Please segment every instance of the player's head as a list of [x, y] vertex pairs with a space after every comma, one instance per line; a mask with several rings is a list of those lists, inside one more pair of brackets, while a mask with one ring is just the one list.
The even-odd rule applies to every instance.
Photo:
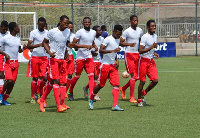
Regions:
[[114, 35], [115, 39], [119, 39], [121, 37], [123, 28], [121, 25], [115, 25], [114, 28], [113, 33], [113, 37]]
[[73, 23], [70, 21], [68, 25], [68, 29], [70, 30], [71, 33], [73, 30]]
[[97, 37], [101, 36], [102, 32], [101, 27], [99, 26], [94, 26], [93, 29], [94, 30], [96, 31], [96, 37]]
[[84, 17], [83, 20], [83, 25], [85, 29], [90, 29], [91, 23], [91, 18], [89, 17]]
[[135, 15], [131, 15], [130, 18], [130, 22], [132, 27], [137, 27], [138, 23], [138, 17]]
[[14, 31], [16, 34], [19, 33], [20, 30], [18, 24], [15, 22], [10, 22], [8, 26], [10, 32], [12, 33]]
[[102, 25], [101, 28], [102, 31], [107, 31], [107, 27], [104, 25]]
[[46, 22], [44, 29], [48, 30], [46, 29], [48, 29], [48, 24]]
[[62, 15], [60, 18], [60, 22], [58, 23], [60, 23], [59, 27], [63, 30], [66, 30], [64, 29], [68, 28], [69, 21], [69, 17], [65, 16], [67, 15]]
[[1, 22], [1, 33], [4, 34], [8, 31], [8, 22], [4, 20], [4, 21]]
[[38, 30], [40, 31], [44, 31], [44, 28], [46, 23], [46, 19], [44, 17], [40, 17], [39, 19], [38, 17]]
[[156, 24], [155, 20], [150, 20], [148, 21], [147, 21], [146, 25], [149, 33], [152, 34], [154, 34], [156, 30]]

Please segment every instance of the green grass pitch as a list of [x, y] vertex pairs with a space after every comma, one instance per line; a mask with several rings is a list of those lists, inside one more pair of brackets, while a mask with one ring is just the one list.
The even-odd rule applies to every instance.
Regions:
[[[161, 58], [156, 61], [159, 74], [159, 84], [146, 96], [147, 106], [142, 108], [137, 107], [136, 104], [132, 104], [128, 101], [122, 101], [120, 96], [119, 99], [119, 103], [120, 107], [125, 108], [124, 112], [111, 112], [112, 100], [112, 88], [108, 81], [106, 85], [99, 93], [101, 101], [94, 103], [94, 110], [92, 111], [88, 110], [88, 101], [84, 101], [82, 87], [86, 85], [88, 78], [84, 71], [76, 86], [74, 92], [75, 101], [71, 102], [67, 100], [67, 105], [71, 106], [71, 109], [63, 113], [57, 113], [53, 94], [53, 90], [48, 98], [46, 112], [44, 113], [40, 113], [38, 104], [30, 104], [30, 86], [31, 78], [25, 77], [27, 64], [23, 63], [20, 63], [19, 75], [15, 86], [10, 98], [7, 100], [13, 105], [9, 107], [0, 106], [0, 138], [46, 137], [50, 138], [61, 137], [119, 137], [141, 137], [150, 138], [185, 137], [200, 137], [199, 129], [200, 123], [200, 71], [200, 57], [179, 57], [177, 58]], [[120, 60], [120, 66], [119, 70], [121, 87], [129, 80], [121, 77], [121, 73], [125, 70], [124, 60]], [[138, 81], [136, 84], [135, 93], [137, 93]], [[127, 100], [129, 97], [129, 88], [126, 93], [127, 95]], [[148, 79], [146, 83], [147, 85], [149, 83]]]

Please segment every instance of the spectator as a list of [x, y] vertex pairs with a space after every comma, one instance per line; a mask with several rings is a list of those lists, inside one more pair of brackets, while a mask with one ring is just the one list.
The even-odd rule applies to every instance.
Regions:
[[185, 28], [182, 28], [182, 29], [179, 36], [180, 42], [181, 43], [185, 41]]
[[107, 36], [108, 38], [108, 34], [109, 35], [107, 31], [107, 27], [104, 25], [101, 26], [102, 33], [102, 37], [106, 38]]

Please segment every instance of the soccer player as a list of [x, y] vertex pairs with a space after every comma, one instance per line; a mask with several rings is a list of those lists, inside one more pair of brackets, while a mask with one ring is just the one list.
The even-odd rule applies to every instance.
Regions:
[[[156, 28], [156, 24], [154, 20], [149, 20], [146, 25], [147, 25], [147, 28], [148, 32], [142, 36], [140, 45], [139, 50], [140, 55], [141, 53], [141, 58], [139, 62], [140, 62], [139, 69], [139, 77], [140, 83], [138, 87], [138, 101], [137, 99], [138, 105], [139, 107], [143, 107], [146, 102], [145, 103], [144, 97], [149, 91], [157, 85], [158, 81], [158, 73], [155, 62], [153, 58], [154, 54], [155, 55], [157, 59], [160, 56], [156, 53], [155, 52], [155, 48], [157, 48], [157, 35], [155, 34]], [[146, 79], [146, 74], [151, 82], [144, 91], [143, 89]]]
[[[60, 25], [56, 28], [51, 29], [46, 36], [43, 41], [43, 45], [45, 49], [51, 57], [49, 63], [50, 61], [50, 68], [49, 66], [50, 77], [53, 81], [53, 89], [58, 112], [62, 112], [70, 108], [69, 106], [65, 105], [66, 87], [66, 78], [67, 74], [66, 69], [66, 63], [65, 59], [67, 54], [66, 53], [66, 47], [68, 46], [70, 35], [70, 31], [71, 30], [67, 29], [69, 21], [69, 19], [66, 15], [62, 15], [60, 18]], [[40, 110], [45, 113], [44, 102], [40, 102]], [[59, 88], [60, 90], [60, 98], [59, 95]]]
[[[21, 42], [19, 36], [17, 36], [20, 30], [18, 24], [14, 22], [10, 22], [8, 26], [9, 28], [10, 34], [7, 35], [3, 37], [0, 41], [0, 46], [4, 45], [5, 49], [4, 51], [0, 50], [0, 54], [2, 54], [4, 55], [6, 60], [4, 64], [5, 78], [5, 82], [4, 86], [6, 91], [3, 97], [3, 105], [7, 105], [7, 106], [11, 105], [7, 100], [11, 93], [15, 83], [16, 79], [17, 79], [19, 63], [18, 65], [18, 52], [22, 52], [23, 51], [21, 48]], [[24, 44], [24, 50], [26, 46]]]
[[[75, 69], [74, 62], [74, 57], [72, 52], [72, 48], [68, 47], [67, 46], [68, 53], [70, 57], [69, 56], [69, 60], [67, 60], [67, 68], [66, 68], [68, 76], [67, 77], [67, 81], [66, 92], [67, 92], [71, 84], [72, 76], [74, 73], [74, 67]], [[73, 24], [74, 23], [70, 22], [69, 21], [68, 28], [70, 31], [70, 44], [72, 44], [73, 40], [75, 36], [76, 35], [72, 32], [73, 30]], [[67, 95], [66, 93], [66, 97], [68, 97]]]
[[104, 25], [102, 25], [101, 28], [102, 32], [101, 36], [104, 38], [108, 37], [109, 35], [107, 31], [107, 27]]
[[39, 98], [39, 93], [41, 97], [43, 93], [43, 87], [44, 87], [46, 83], [46, 79], [45, 75], [47, 70], [48, 61], [47, 54], [43, 46], [42, 47], [42, 43], [44, 39], [47, 35], [48, 31], [44, 29], [46, 24], [46, 19], [42, 17], [41, 16], [38, 20], [38, 28], [30, 32], [30, 35], [27, 46], [29, 49], [33, 49], [27, 70], [27, 74], [29, 77], [33, 77], [31, 84], [31, 103], [35, 103], [34, 95], [36, 91], [36, 93], [38, 98]]
[[[4, 55], [0, 54], [0, 104], [2, 104], [3, 100], [3, 96], [4, 92], [3, 88], [4, 82], [4, 71], [3, 67], [4, 59]], [[8, 22], [6, 21], [2, 21], [1, 24], [0, 35], [0, 39], [1, 39], [6, 35], [10, 34], [8, 31]], [[5, 51], [5, 49], [3, 45], [0, 47], [0, 50]]]
[[89, 103], [89, 107], [92, 111], [93, 107], [93, 101], [95, 96], [99, 91], [100, 89], [104, 87], [107, 79], [109, 79], [110, 83], [113, 87], [112, 93], [113, 95], [113, 103], [112, 110], [115, 111], [124, 111], [124, 109], [123, 109], [118, 106], [119, 88], [119, 75], [118, 68], [119, 64], [117, 58], [117, 52], [121, 51], [120, 50], [119, 46], [120, 40], [121, 39], [119, 39], [122, 33], [123, 27], [120, 25], [115, 25], [114, 27], [113, 34], [110, 36], [104, 39], [103, 43], [101, 45], [100, 49], [100, 53], [103, 53], [103, 57], [101, 61], [102, 64], [100, 68], [99, 84], [95, 87], [93, 92], [90, 97]]
[[[124, 100], [126, 99], [125, 95], [125, 91], [130, 85], [130, 98], [129, 102], [133, 103], [137, 103], [136, 99], [135, 101], [134, 93], [135, 83], [137, 79], [138, 81], [138, 67], [139, 55], [139, 51], [138, 51], [141, 38], [143, 34], [143, 32], [141, 28], [137, 27], [138, 23], [138, 18], [136, 15], [132, 15], [130, 18], [130, 20], [131, 26], [123, 32], [122, 36], [120, 39], [121, 43], [119, 44], [122, 46], [129, 46], [126, 48], [125, 55], [125, 63], [127, 71], [131, 76], [131, 77], [127, 84], [122, 87], [120, 87], [121, 95], [122, 99]], [[126, 44], [125, 42], [126, 40]]]
[[[101, 63], [101, 59], [99, 51], [100, 47], [100, 46], [103, 42], [104, 38], [100, 35], [102, 34], [101, 27], [99, 26], [94, 26], [93, 29], [94, 30], [96, 31], [96, 36], [94, 41], [97, 47], [98, 47], [98, 51], [95, 51], [93, 48], [92, 52], [94, 64], [94, 87], [96, 86], [97, 80], [99, 76]], [[88, 85], [83, 87], [84, 92], [87, 93], [88, 93], [89, 83]], [[100, 98], [97, 94], [95, 97], [95, 100], [100, 100]]]
[[[93, 60], [91, 52], [91, 48], [94, 47], [96, 52], [98, 49], [96, 45], [95, 46], [94, 40], [96, 36], [96, 31], [95, 31], [91, 29], [90, 30], [91, 20], [89, 17], [85, 17], [83, 20], [83, 24], [84, 28], [81, 29], [76, 32], [75, 37], [73, 40], [73, 42], [74, 48], [78, 48], [78, 51], [76, 57], [76, 67], [75, 76], [73, 77], [69, 91], [69, 100], [72, 101], [74, 100], [73, 94], [73, 90], [76, 83], [80, 77], [81, 74], [83, 69], [83, 67], [88, 75], [89, 81], [89, 91], [90, 95], [93, 91], [94, 81], [94, 69]], [[86, 94], [84, 93], [85, 98], [88, 98]]]

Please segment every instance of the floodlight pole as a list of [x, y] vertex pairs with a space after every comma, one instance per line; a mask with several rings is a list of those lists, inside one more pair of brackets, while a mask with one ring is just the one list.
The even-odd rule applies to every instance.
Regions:
[[[71, 0], [71, 4], [72, 14], [72, 21], [74, 25], [74, 11], [73, 0]], [[72, 31], [74, 32], [74, 26]]]
[[[2, 12], [4, 12], [4, 0], [2, 0]], [[3, 20], [5, 20], [5, 17], [3, 13]]]
[[98, 3], [98, 26], [100, 24], [99, 19], [99, 0]]
[[197, 8], [198, 3], [197, 0], [196, 1], [196, 56], [198, 56], [198, 49], [197, 42], [198, 44], [197, 37], [198, 33], [197, 35], [198, 30], [197, 21], [198, 23], [197, 11], [198, 13]]
[[136, 0], [134, 0], [134, 15], [136, 15]]

